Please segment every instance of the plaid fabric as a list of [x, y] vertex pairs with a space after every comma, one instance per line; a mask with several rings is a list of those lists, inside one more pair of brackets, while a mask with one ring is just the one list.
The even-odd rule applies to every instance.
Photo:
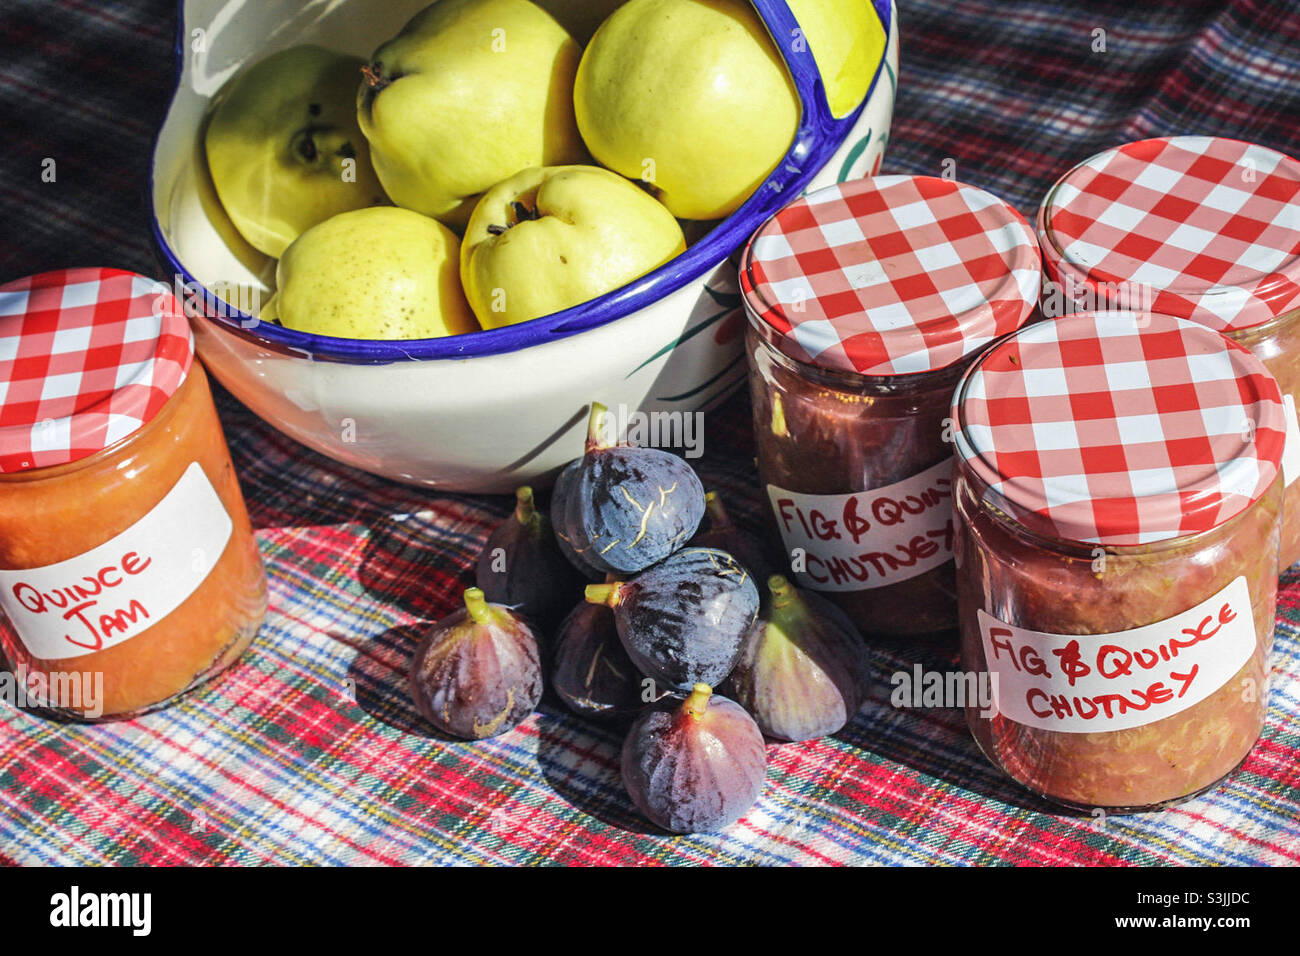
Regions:
[[792, 203], [761, 227], [741, 257], [740, 278], [747, 308], [776, 331], [780, 348], [798, 360], [833, 369], [876, 375], [917, 373], [944, 369], [1022, 324], [1037, 303], [1041, 282], [1040, 253], [1034, 233], [1018, 213], [984, 190], [935, 177], [878, 177], [824, 188]]
[[1014, 513], [1041, 517], [1061, 538], [1117, 545], [1144, 544], [1216, 528], [1258, 500], [1274, 483], [1280, 467], [1286, 428], [1280, 389], [1260, 361], [1246, 349], [1189, 320], [1131, 312], [1078, 313], [1029, 326], [985, 355], [959, 389], [962, 397], [953, 410], [957, 453]]
[[[1163, 814], [1103, 819], [1057, 813], [997, 772], [977, 751], [957, 710], [892, 707], [888, 675], [913, 668], [947, 669], [956, 657], [949, 646], [872, 649], [877, 680], [858, 718], [825, 741], [770, 748], [768, 783], [757, 808], [725, 835], [670, 838], [650, 833], [631, 809], [617, 778], [619, 734], [571, 719], [552, 701], [510, 735], [485, 743], [445, 743], [415, 718], [402, 683], [419, 625], [451, 610], [471, 572], [474, 553], [511, 501], [430, 494], [339, 467], [282, 437], [225, 396], [220, 408], [270, 573], [272, 612], [251, 651], [221, 681], [162, 713], [124, 724], [76, 728], [6, 711], [0, 724], [0, 854], [15, 862], [210, 863], [1033, 863], [1043, 864], [1300, 863], [1300, 575], [1289, 573], [1281, 590], [1273, 691], [1267, 728], [1242, 770], [1215, 793]], [[957, 179], [989, 189], [1030, 214], [1053, 181], [1078, 161], [1125, 140], [1184, 132], [1232, 135], [1286, 151], [1300, 132], [1300, 8], [1283, 0], [1183, 0], [1159, 4], [1088, 0], [903, 0], [903, 71], [886, 172], [940, 175], [951, 158]], [[7, 279], [72, 264], [109, 264], [154, 274], [144, 196], [151, 140], [171, 85], [173, 8], [168, 0], [92, 4], [83, 0], [10, 0], [5, 9], [0, 107], [8, 137], [0, 158], [0, 275]], [[704, 483], [724, 494], [738, 524], [755, 527], [758, 503], [745, 399], [739, 396], [710, 417]], [[57, 159], [57, 182], [40, 179], [44, 158]], [[1106, 52], [1092, 52], [1103, 29]]]
[[1300, 306], [1300, 162], [1259, 146], [1223, 138], [1186, 136], [1140, 141], [1094, 156], [1068, 173], [1045, 199], [1038, 212], [1038, 232], [1042, 240], [1047, 274], [1058, 282], [1070, 281], [1081, 291], [1125, 283], [1151, 288], [1151, 311], [1190, 319], [1228, 333], [1261, 325]]

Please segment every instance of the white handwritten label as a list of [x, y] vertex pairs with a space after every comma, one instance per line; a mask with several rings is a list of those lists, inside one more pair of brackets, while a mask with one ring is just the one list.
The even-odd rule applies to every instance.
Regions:
[[794, 561], [798, 583], [813, 590], [842, 592], [874, 589], [918, 576], [949, 561], [953, 553], [953, 514], [951, 502], [952, 461], [946, 460], [921, 473], [891, 485], [848, 495], [807, 495], [768, 485], [769, 499], [788, 554], [795, 555], [797, 548], [804, 557], [804, 570]]
[[1283, 396], [1286, 425], [1286, 433], [1282, 464], [1285, 487], [1289, 487], [1300, 475], [1300, 423], [1297, 419], [1297, 410], [1294, 396], [1288, 393]]
[[1244, 577], [1238, 577], [1220, 592], [1187, 611], [1164, 621], [1116, 633], [1073, 636], [1037, 632], [1009, 625], [980, 610], [978, 618], [988, 669], [994, 677], [995, 708], [1010, 720], [1039, 729], [1071, 733], [1114, 731], [1142, 726], [1177, 714], [1204, 700], [1230, 680], [1255, 653], [1256, 641], [1249, 590]]
[[0, 570], [0, 605], [27, 649], [36, 658], [46, 660], [79, 657], [121, 644], [162, 620], [186, 600], [210, 573], [233, 532], [233, 524], [201, 466], [193, 462], [165, 497], [139, 521], [109, 541], [81, 555], [55, 564], [26, 570]]

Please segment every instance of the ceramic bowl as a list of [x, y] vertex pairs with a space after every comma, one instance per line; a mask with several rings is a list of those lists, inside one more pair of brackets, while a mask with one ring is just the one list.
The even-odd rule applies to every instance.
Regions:
[[[801, 125], [787, 158], [746, 203], [666, 265], [627, 286], [573, 309], [519, 325], [448, 338], [386, 342], [325, 337], [295, 331], [254, 319], [256, 296], [269, 297], [275, 264], [246, 246], [223, 213], [206, 171], [200, 136], [211, 99], [235, 71], [280, 49], [307, 41], [364, 57], [397, 31], [428, 0], [183, 0], [178, 18], [176, 90], [154, 149], [151, 188], [155, 239], [163, 265], [188, 303], [199, 355], [212, 374], [255, 413], [299, 442], [338, 461], [390, 478], [450, 491], [500, 494], [526, 482], [545, 485], [561, 466], [581, 453], [588, 403], [599, 401], [619, 413], [621, 422], [650, 423], [669, 436], [688, 413], [707, 410], [735, 391], [747, 375], [741, 349], [743, 324], [734, 257], [752, 232], [771, 214], [804, 191], [876, 172], [886, 144], [895, 98], [899, 39], [895, 0], [871, 0], [888, 40], [869, 93], [861, 108], [839, 121], [831, 117], [811, 56], [797, 56], [780, 43], [805, 106]], [[774, 36], [794, 36], [798, 25], [782, 0], [753, 0]], [[240, 289], [221, 299], [213, 289]]]

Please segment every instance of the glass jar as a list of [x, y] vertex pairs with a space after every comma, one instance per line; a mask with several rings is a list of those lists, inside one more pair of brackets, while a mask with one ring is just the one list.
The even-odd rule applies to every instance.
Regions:
[[[828, 594], [864, 633], [901, 635], [938, 633], [956, 627], [956, 594], [952, 560], [951, 474], [952, 446], [943, 439], [952, 393], [965, 364], [932, 372], [898, 376], [869, 376], [819, 369], [785, 356], [751, 327], [747, 331], [747, 351], [751, 364], [750, 386], [760, 482], [768, 492], [768, 529], [795, 548], [804, 539], [803, 581], [815, 589], [838, 589]], [[910, 537], [873, 544], [872, 528], [892, 529], [902, 525], [913, 531]], [[851, 546], [847, 549], [826, 548], [837, 533]], [[916, 569], [914, 577], [898, 573]], [[892, 580], [885, 588], [872, 585]]]
[[966, 707], [968, 725], [984, 754], [1017, 781], [1050, 800], [1077, 809], [1122, 812], [1152, 808], [1200, 793], [1230, 774], [1245, 758], [1263, 729], [1276, 604], [1277, 551], [1283, 494], [1280, 464], [1285, 432], [1280, 390], [1261, 362], [1217, 333], [1171, 317], [1086, 312], [1026, 329], [989, 350], [962, 380], [954, 402], [958, 452], [954, 484], [962, 665], [991, 685], [994, 708]]
[[1279, 566], [1285, 570], [1300, 560], [1300, 484], [1295, 483], [1300, 474], [1300, 422], [1297, 417], [1297, 404], [1300, 400], [1300, 309], [1296, 309], [1256, 326], [1224, 334], [1245, 347], [1260, 359], [1277, 380], [1282, 392], [1287, 425], [1287, 444], [1282, 463], [1285, 494], [1279, 549]]
[[1035, 306], [1041, 279], [1037, 246], [1028, 225], [1013, 209], [980, 189], [930, 177], [885, 176], [818, 190], [785, 208], [757, 232], [741, 258], [741, 282], [748, 319], [747, 344], [757, 461], [770, 532], [782, 542], [791, 571], [803, 587], [823, 592], [867, 635], [914, 637], [949, 632], [958, 624], [952, 556], [951, 445], [947, 426], [952, 390], [972, 355], [994, 338], [1024, 324]]
[[1099, 153], [1070, 170], [1053, 186], [1039, 208], [1037, 228], [1047, 275], [1056, 285], [1054, 299], [1064, 310], [1139, 309], [1188, 319], [1218, 331], [1251, 350], [1278, 380], [1284, 396], [1289, 445], [1283, 464], [1286, 492], [1280, 548], [1283, 569], [1300, 560], [1300, 436], [1295, 405], [1300, 399], [1300, 213], [1300, 162], [1268, 148], [1231, 139], [1197, 136], [1182, 136], [1142, 140]]
[[[3, 364], [12, 386], [0, 405], [0, 640], [4, 655], [34, 709], [79, 721], [128, 717], [162, 706], [233, 664], [252, 640], [267, 609], [267, 592], [263, 566], [204, 372], [193, 359], [188, 327], [177, 301], [151, 281], [116, 270], [81, 269], [46, 274], [0, 287], [0, 340], [14, 357]], [[58, 388], [61, 365], [83, 368], [77, 390]], [[25, 401], [43, 392], [55, 401]]]

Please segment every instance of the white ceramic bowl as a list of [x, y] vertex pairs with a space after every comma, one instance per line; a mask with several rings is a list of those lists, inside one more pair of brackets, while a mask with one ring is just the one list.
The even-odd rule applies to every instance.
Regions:
[[[499, 493], [528, 482], [545, 484], [563, 464], [580, 454], [589, 402], [630, 411], [681, 413], [707, 409], [732, 393], [746, 377], [739, 290], [734, 255], [754, 230], [777, 209], [804, 191], [876, 172], [886, 144], [896, 92], [898, 28], [895, 0], [871, 0], [888, 34], [885, 53], [864, 106], [841, 121], [831, 119], [811, 57], [786, 56], [804, 102], [804, 120], [787, 159], [747, 203], [672, 262], [628, 286], [568, 311], [516, 326], [450, 338], [397, 342], [380, 342], [312, 336], [264, 323], [225, 305], [207, 291], [224, 285], [269, 292], [275, 263], [248, 249], [223, 214], [206, 174], [200, 134], [210, 100], [234, 71], [279, 49], [308, 42], [366, 57], [428, 0], [262, 0], [182, 0], [177, 40], [178, 86], [154, 148], [152, 186], [155, 237], [163, 262], [189, 300], [198, 353], [216, 378], [258, 415], [296, 440], [336, 460], [395, 479], [452, 491]], [[754, 0], [774, 36], [788, 36], [797, 25], [782, 0]]]

